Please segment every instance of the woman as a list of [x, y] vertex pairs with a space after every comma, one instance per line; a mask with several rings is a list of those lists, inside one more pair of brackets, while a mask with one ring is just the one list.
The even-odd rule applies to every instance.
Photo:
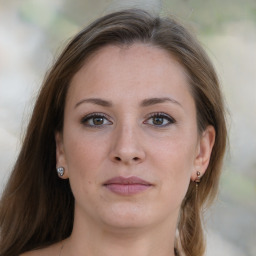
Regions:
[[107, 255], [171, 256], [176, 255], [199, 256], [204, 254], [204, 239], [201, 222], [203, 209], [212, 202], [216, 194], [226, 143], [226, 129], [222, 96], [214, 68], [200, 45], [190, 33], [174, 20], [155, 17], [141, 10], [128, 10], [110, 14], [97, 20], [74, 37], [53, 66], [45, 80], [36, 103], [21, 151], [1, 200], [0, 217], [1, 236], [0, 241], [0, 256], [73, 255]]

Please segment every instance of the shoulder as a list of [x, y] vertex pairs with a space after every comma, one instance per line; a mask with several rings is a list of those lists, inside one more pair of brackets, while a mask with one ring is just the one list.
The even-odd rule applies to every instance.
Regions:
[[26, 252], [22, 254], [18, 255], [21, 256], [33, 256], [40, 255], [38, 250], [34, 250], [32, 251]]
[[59, 255], [60, 249], [61, 251], [62, 243], [60, 242], [58, 243], [56, 243], [45, 248], [29, 251], [19, 255], [20, 256], [54, 256]]

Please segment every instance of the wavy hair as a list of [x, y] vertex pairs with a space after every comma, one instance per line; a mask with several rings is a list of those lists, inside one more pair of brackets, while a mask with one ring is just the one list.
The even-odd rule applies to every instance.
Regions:
[[74, 215], [74, 198], [68, 180], [59, 179], [56, 173], [56, 155], [55, 132], [62, 131], [65, 101], [70, 82], [73, 77], [88, 59], [93, 54], [106, 45], [131, 45], [138, 42], [155, 46], [165, 50], [177, 59], [188, 75], [191, 92], [196, 104], [198, 132], [199, 136], [209, 124], [215, 128], [216, 136], [209, 165], [196, 193], [194, 182], [191, 182], [181, 206], [177, 227], [179, 236], [176, 250], [181, 251], [187, 256], [203, 256], [205, 249], [204, 236], [202, 226], [202, 214], [205, 207], [211, 204], [216, 195], [226, 144], [227, 133], [223, 100], [216, 73], [207, 55], [193, 35], [174, 19], [157, 17], [138, 9], [130, 9], [109, 14], [98, 19], [75, 36], [63, 51], [47, 74], [40, 91], [34, 108], [20, 152], [0, 202], [0, 256], [13, 256], [37, 248], [44, 247], [69, 237], [72, 231]]

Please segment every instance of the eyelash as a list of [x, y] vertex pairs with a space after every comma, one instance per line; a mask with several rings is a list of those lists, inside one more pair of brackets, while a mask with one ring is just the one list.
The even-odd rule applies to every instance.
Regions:
[[[81, 124], [82, 124], [88, 127], [95, 128], [100, 128], [104, 125], [109, 125], [114, 124], [110, 121], [109, 122], [109, 117], [106, 114], [102, 113], [92, 113], [87, 115], [81, 119]], [[148, 125], [154, 126], [159, 128], [168, 126], [172, 124], [176, 123], [176, 120], [167, 114], [166, 114], [162, 112], [156, 112], [158, 113], [153, 113], [148, 116], [146, 120], [146, 121], [143, 122], [143, 124], [147, 124], [147, 121], [153, 118], [162, 118], [168, 121], [169, 122], [163, 125], [150, 124]], [[101, 124], [97, 125], [87, 124], [87, 122], [94, 119], [95, 118], [102, 118], [108, 121], [109, 123], [107, 124]]]
[[[150, 124], [150, 125], [161, 128], [161, 127], [165, 127], [170, 125], [176, 123], [176, 120], [169, 115], [165, 113], [161, 112], [156, 112], [158, 113], [154, 113], [150, 114], [148, 118], [147, 117], [147, 121], [152, 118], [162, 118], [168, 121], [168, 123], [163, 125]], [[145, 123], [144, 121], [143, 123]]]
[[100, 128], [105, 124], [97, 125], [93, 125], [85, 123], [91, 120], [93, 120], [93, 118], [102, 118], [106, 120], [108, 120], [108, 122], [109, 122], [111, 123], [106, 125], [109, 125], [113, 123], [110, 121], [109, 121], [109, 117], [103, 113], [92, 113], [90, 114], [89, 114], [82, 118], [81, 123], [86, 126], [94, 128]]

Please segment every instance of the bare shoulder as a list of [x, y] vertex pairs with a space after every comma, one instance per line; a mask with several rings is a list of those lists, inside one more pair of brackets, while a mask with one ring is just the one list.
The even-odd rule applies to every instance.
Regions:
[[26, 252], [22, 254], [18, 255], [21, 256], [36, 256], [40, 255], [40, 251], [39, 253], [40, 250], [35, 250], [27, 252]]
[[61, 243], [56, 243], [48, 247], [40, 249], [36, 249], [36, 250], [29, 251], [19, 255], [20, 256], [57, 256], [61, 249], [62, 243], [60, 242]]

